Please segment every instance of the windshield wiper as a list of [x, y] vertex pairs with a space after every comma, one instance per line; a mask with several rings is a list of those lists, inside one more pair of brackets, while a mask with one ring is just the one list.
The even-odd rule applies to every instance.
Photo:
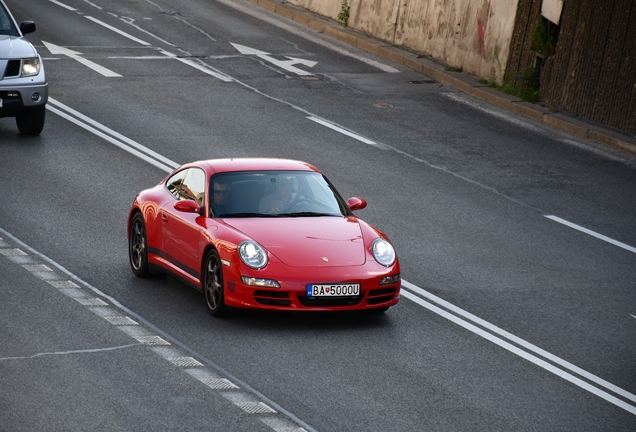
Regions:
[[239, 218], [244, 217], [275, 217], [278, 215], [272, 215], [260, 213], [252, 212], [241, 212], [237, 213], [224, 213], [216, 217], [222, 218], [231, 217], [235, 217]]
[[286, 217], [311, 217], [332, 216], [342, 216], [338, 214], [329, 213], [311, 212], [296, 212], [292, 213], [282, 213], [277, 216]]

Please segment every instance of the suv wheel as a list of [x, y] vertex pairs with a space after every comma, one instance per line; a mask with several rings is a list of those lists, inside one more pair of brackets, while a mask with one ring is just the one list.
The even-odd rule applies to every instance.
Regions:
[[45, 120], [45, 108], [44, 107], [33, 110], [26, 111], [19, 113], [16, 117], [16, 122], [19, 132], [24, 135], [39, 135], [43, 129], [44, 124]]

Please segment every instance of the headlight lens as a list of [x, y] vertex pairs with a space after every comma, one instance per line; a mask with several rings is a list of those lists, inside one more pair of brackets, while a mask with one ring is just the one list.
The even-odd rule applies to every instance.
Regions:
[[389, 267], [395, 262], [396, 256], [393, 246], [387, 241], [383, 239], [379, 238], [373, 242], [372, 247], [372, 252], [374, 257], [379, 264]]
[[22, 64], [22, 71], [21, 76], [26, 77], [35, 76], [39, 74], [40, 70], [40, 63], [39, 58], [32, 58], [30, 59], [23, 59]]
[[239, 244], [238, 249], [239, 255], [242, 261], [251, 268], [258, 269], [262, 268], [266, 265], [268, 261], [267, 254], [264, 248], [257, 243], [253, 241], [245, 241]]

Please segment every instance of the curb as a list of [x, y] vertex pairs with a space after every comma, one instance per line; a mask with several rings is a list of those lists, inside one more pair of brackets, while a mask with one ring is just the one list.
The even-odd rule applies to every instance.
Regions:
[[524, 116], [537, 122], [580, 138], [636, 155], [636, 139], [604, 126], [591, 123], [563, 112], [555, 111], [506, 94], [480, 83], [471, 76], [458, 72], [445, 71], [444, 66], [405, 50], [365, 35], [355, 30], [342, 27], [338, 23], [296, 6], [285, 3], [281, 0], [249, 0], [249, 1], [277, 14], [302, 24], [324, 34], [373, 54], [380, 56], [421, 73], [443, 84], [448, 85], [472, 96], [514, 113]]

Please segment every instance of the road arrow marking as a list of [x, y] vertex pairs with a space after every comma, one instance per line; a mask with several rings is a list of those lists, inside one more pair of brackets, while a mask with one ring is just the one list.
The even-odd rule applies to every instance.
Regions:
[[314, 75], [311, 73], [295, 67], [292, 65], [301, 64], [310, 67], [316, 66], [317, 62], [309, 60], [286, 56], [287, 60], [278, 60], [270, 56], [270, 53], [269, 53], [252, 48], [233, 43], [231, 43], [242, 55], [254, 55], [283, 69], [301, 76]]
[[45, 41], [41, 41], [53, 55], [64, 55], [75, 60], [84, 65], [99, 73], [104, 76], [109, 77], [122, 77], [122, 75], [116, 73], [93, 62], [89, 60], [82, 57], [83, 54], [66, 48], [49, 43]]

